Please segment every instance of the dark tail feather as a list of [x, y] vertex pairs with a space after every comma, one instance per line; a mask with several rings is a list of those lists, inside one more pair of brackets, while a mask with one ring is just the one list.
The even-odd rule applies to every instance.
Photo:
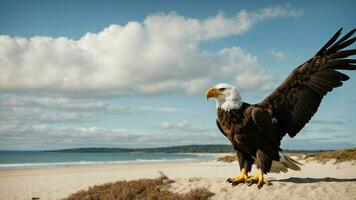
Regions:
[[289, 169], [297, 171], [299, 171], [301, 170], [300, 166], [304, 165], [303, 164], [289, 157], [281, 152], [280, 153], [280, 160], [278, 161], [273, 160], [272, 163], [270, 171], [271, 172], [277, 173], [282, 172], [287, 172], [288, 170]]

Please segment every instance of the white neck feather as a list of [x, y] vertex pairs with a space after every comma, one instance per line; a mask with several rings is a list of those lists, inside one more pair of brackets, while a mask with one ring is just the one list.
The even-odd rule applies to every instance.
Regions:
[[242, 106], [241, 97], [239, 93], [240, 92], [234, 91], [234, 93], [229, 95], [228, 97], [224, 98], [216, 98], [217, 105], [216, 103], [217, 109], [220, 108], [226, 111], [229, 111], [233, 109], [238, 109]]

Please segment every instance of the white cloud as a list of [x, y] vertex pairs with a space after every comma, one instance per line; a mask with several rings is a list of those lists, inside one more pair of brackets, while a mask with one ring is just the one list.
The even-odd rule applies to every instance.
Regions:
[[0, 119], [2, 122], [13, 123], [23, 124], [44, 123], [48, 123], [71, 122], [76, 122], [93, 121], [97, 120], [94, 114], [83, 112], [79, 112], [57, 111], [50, 111], [39, 108], [21, 107], [14, 107], [6, 108], [0, 107]]
[[174, 126], [170, 123], [166, 122], [161, 122], [163, 123], [159, 124], [159, 127], [162, 129], [170, 129]]
[[[248, 79], [251, 85], [243, 85], [239, 88], [248, 87], [257, 90], [264, 89], [263, 83], [271, 79], [266, 79], [264, 70], [258, 66], [256, 58], [238, 47], [223, 49], [215, 53], [206, 52], [199, 48], [199, 42], [246, 33], [257, 23], [269, 19], [280, 17], [296, 17], [302, 14], [288, 5], [265, 8], [255, 12], [243, 10], [230, 17], [220, 13], [215, 16], [200, 20], [180, 16], [174, 13], [164, 14], [157, 14], [149, 16], [142, 22], [130, 22], [123, 26], [117, 25], [111, 25], [98, 33], [87, 33], [78, 40], [63, 37], [55, 38], [38, 36], [30, 38], [12, 37], [4, 35], [0, 36], [0, 89], [10, 91], [23, 90], [73, 93], [94, 93], [126, 95], [141, 95], [171, 92], [182, 92], [190, 94], [201, 93], [208, 85], [233, 77], [238, 73], [237, 84]], [[251, 78], [257, 74], [258, 78]]]
[[200, 134], [194, 133], [169, 133], [151, 133], [139, 131], [123, 129], [111, 129], [99, 127], [60, 127], [41, 124], [24, 124], [4, 123], [0, 121], [0, 145], [1, 149], [18, 150], [22, 147], [29, 150], [38, 149], [55, 149], [62, 148], [85, 147], [95, 147], [99, 146], [106, 147], [130, 147], [135, 148], [140, 147], [176, 145], [193, 144], [213, 144], [226, 142], [226, 140], [221, 134], [211, 133]]
[[35, 96], [13, 95], [7, 95], [0, 97], [0, 107], [36, 107], [51, 108], [71, 110], [73, 109], [78, 110], [101, 110], [99, 109], [109, 110], [111, 106], [103, 102], [90, 99], [69, 98], [65, 97], [53, 97], [39, 96], [41, 97]]
[[280, 62], [285, 60], [286, 56], [283, 52], [280, 51], [275, 49], [271, 49], [270, 52], [270, 53], [273, 57], [274, 59]]
[[211, 129], [194, 127], [188, 122], [186, 121], [180, 121], [182, 122], [173, 123], [167, 122], [163, 122], [158, 125], [159, 128], [163, 130], [173, 131], [189, 133], [209, 133], [216, 132], [216, 130], [215, 129]]
[[326, 150], [341, 149], [352, 148], [356, 145], [355, 144], [352, 140], [346, 140], [343, 138], [336, 137], [315, 138], [293, 138], [293, 139], [285, 137], [282, 141], [281, 148], [287, 150], [287, 149], [294, 150]]
[[8, 95], [0, 96], [0, 121], [8, 123], [23, 124], [54, 123], [64, 123], [69, 122], [73, 123], [84, 122], [93, 122], [98, 120], [102, 120], [102, 116], [98, 112], [115, 114], [126, 113], [143, 113], [147, 112], [166, 113], [191, 113], [179, 108], [156, 106], [157, 107], [141, 106], [136, 107], [130, 106], [113, 104], [94, 99], [72, 98], [62, 97], [28, 96], [11, 94], [13, 95]]
[[314, 124], [329, 125], [345, 125], [347, 121], [338, 119], [315, 119], [311, 120], [311, 123]]
[[134, 107], [123, 105], [118, 105], [106, 103], [106, 102], [93, 99], [76, 98], [60, 97], [48, 97], [44, 96], [40, 97], [31, 96], [15, 95], [6, 95], [1, 97], [0, 98], [0, 108], [39, 108], [48, 109], [65, 110], [88, 111], [99, 111], [122, 112], [126, 112], [130, 113], [137, 112], [183, 112], [185, 111], [179, 108], [169, 107], [152, 107], [144, 106]]

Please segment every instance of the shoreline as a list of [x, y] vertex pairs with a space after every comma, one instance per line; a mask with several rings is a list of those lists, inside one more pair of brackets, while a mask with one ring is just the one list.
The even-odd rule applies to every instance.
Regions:
[[[93, 155], [90, 153], [80, 153], [82, 154], [86, 154], [86, 157], [81, 158], [69, 157], [71, 159], [62, 159], [54, 160], [52, 159], [48, 160], [42, 159], [44, 160], [34, 158], [32, 162], [27, 160], [17, 163], [7, 163], [6, 160], [10, 158], [5, 158], [5, 162], [0, 164], [0, 171], [5, 171], [14, 170], [44, 168], [58, 168], [78, 166], [114, 165], [117, 164], [142, 163], [167, 162], [179, 162], [194, 161], [211, 160], [217, 158], [211, 154], [180, 153], [142, 153], [142, 155], [147, 154], [149, 155], [149, 158], [140, 156], [139, 158], [125, 157], [120, 157], [122, 155], [117, 155], [118, 157], [111, 156], [113, 157], [110, 159], [103, 159], [92, 157], [87, 157], [87, 155]], [[124, 155], [131, 154], [131, 153], [123, 153]], [[155, 157], [151, 155], [159, 155]], [[133, 153], [134, 155], [138, 153]]]
[[6, 174], [10, 174], [18, 172], [21, 174], [25, 174], [29, 173], [34, 174], [39, 173], [43, 173], [44, 171], [58, 173], [71, 171], [76, 172], [85, 172], [89, 170], [100, 170], [98, 171], [117, 168], [121, 168], [142, 167], [140, 166], [149, 167], [159, 165], [171, 166], [170, 165], [176, 166], [177, 164], [186, 163], [193, 163], [202, 162], [202, 160], [173, 160], [171, 161], [165, 161], [143, 162], [134, 162], [112, 163], [94, 164], [72, 165], [71, 165], [47, 167], [21, 168], [12, 168], [0, 169], [0, 177], [1, 177]]
[[207, 161], [212, 159], [173, 159], [171, 160], [141, 160], [119, 161], [97, 162], [86, 161], [82, 162], [73, 162], [51, 163], [31, 163], [9, 164], [2, 164], [4, 165], [8, 165], [11, 167], [4, 166], [0, 166], [0, 172], [3, 171], [21, 170], [40, 169], [49, 169], [77, 167], [96, 166], [116, 165], [127, 164], [139, 164], [156, 163], [177, 162], [186, 162], [203, 161]]

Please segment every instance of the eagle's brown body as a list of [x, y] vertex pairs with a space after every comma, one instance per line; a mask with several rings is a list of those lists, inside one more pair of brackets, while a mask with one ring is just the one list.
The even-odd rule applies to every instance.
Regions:
[[[280, 143], [280, 139], [277, 135], [280, 135], [281, 131], [278, 126], [278, 122], [273, 120], [274, 116], [264, 111], [257, 105], [251, 105], [243, 102], [240, 108], [227, 111], [220, 109], [217, 110], [217, 125], [222, 133], [228, 138], [236, 151], [238, 160], [241, 168], [245, 167], [249, 172], [255, 160], [260, 163], [256, 163], [266, 172], [270, 171], [272, 160], [279, 160]], [[270, 122], [267, 124], [258, 126], [256, 123], [260, 119], [257, 119], [260, 115]], [[276, 137], [272, 141], [271, 134], [276, 135]], [[263, 130], [268, 131], [269, 132], [263, 132]]]
[[278, 162], [281, 158], [286, 159], [286, 162], [282, 163], [285, 167], [282, 171], [289, 169], [299, 170], [298, 163], [281, 153], [280, 144], [283, 137], [287, 134], [293, 138], [310, 120], [317, 110], [324, 96], [334, 88], [342, 86], [343, 82], [350, 78], [337, 70], [356, 70], [355, 59], [347, 59], [347, 57], [352, 56], [356, 54], [356, 49], [344, 50], [344, 48], [349, 46], [355, 42], [355, 37], [351, 38], [355, 31], [355, 29], [348, 33], [337, 41], [342, 29], [340, 29], [313, 57], [295, 69], [278, 88], [262, 101], [258, 104], [252, 105], [245, 103], [241, 103], [241, 98], [236, 88], [227, 84], [219, 84], [215, 87], [208, 90], [207, 94], [207, 98], [214, 97], [217, 101], [217, 125], [222, 133], [228, 138], [236, 151], [242, 173], [240, 177], [233, 179], [229, 179], [229, 182], [238, 184], [247, 180], [246, 175], [251, 169], [252, 164], [255, 162], [260, 170], [259, 175], [248, 180], [257, 181], [259, 187], [267, 183], [263, 178], [263, 174], [270, 172], [272, 166], [274, 161]]

